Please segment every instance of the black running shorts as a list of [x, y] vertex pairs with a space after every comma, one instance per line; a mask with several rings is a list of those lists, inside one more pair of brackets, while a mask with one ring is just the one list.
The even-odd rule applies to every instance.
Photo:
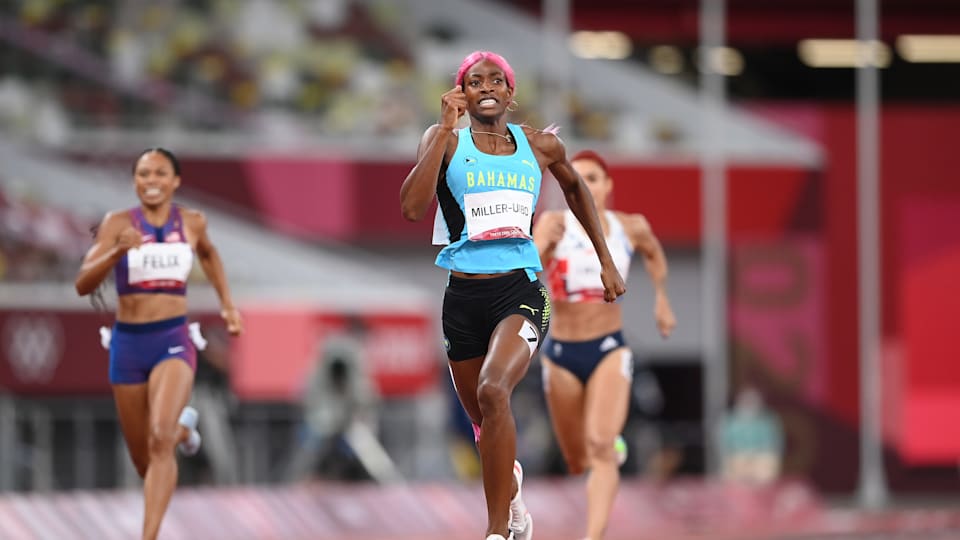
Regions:
[[503, 276], [484, 279], [459, 278], [451, 275], [444, 296], [442, 314], [444, 342], [450, 361], [461, 361], [486, 355], [493, 331], [499, 322], [513, 314], [520, 314], [529, 320], [540, 332], [538, 343], [543, 341], [549, 326], [551, 306], [547, 290], [539, 280], [530, 281], [525, 270], [519, 270]]

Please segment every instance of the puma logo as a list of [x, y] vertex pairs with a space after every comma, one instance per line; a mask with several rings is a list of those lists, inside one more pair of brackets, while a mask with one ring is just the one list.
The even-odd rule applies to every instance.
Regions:
[[538, 170], [534, 163], [533, 163], [528, 160], [525, 159], [521, 160], [521, 163], [530, 166], [534, 171]]
[[532, 307], [525, 304], [521, 304], [517, 307], [519, 307], [519, 309], [525, 309], [530, 311], [532, 315], [536, 315], [536, 313], [541, 310]]

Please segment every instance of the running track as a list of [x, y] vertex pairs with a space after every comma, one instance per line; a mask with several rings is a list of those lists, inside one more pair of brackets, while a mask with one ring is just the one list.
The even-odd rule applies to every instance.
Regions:
[[[440, 484], [392, 485], [314, 483], [292, 486], [180, 489], [175, 495], [161, 532], [161, 540], [320, 540], [474, 540], [482, 538], [485, 518], [482, 494], [478, 485]], [[691, 480], [659, 485], [634, 481], [625, 482], [616, 504], [607, 540], [766, 539], [795, 540], [898, 539], [960, 540], [960, 506], [949, 509], [913, 509], [870, 514], [826, 508], [805, 484], [789, 482], [762, 489], [739, 488]], [[9, 494], [0, 496], [0, 540], [125, 540], [139, 537], [142, 500], [139, 491], [79, 491], [44, 494]], [[536, 521], [536, 540], [577, 540], [584, 519], [581, 482], [569, 480], [534, 480], [524, 485], [524, 497]]]

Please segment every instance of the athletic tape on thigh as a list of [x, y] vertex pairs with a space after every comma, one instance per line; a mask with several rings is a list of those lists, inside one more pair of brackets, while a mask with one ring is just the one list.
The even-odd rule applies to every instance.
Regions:
[[538, 346], [540, 337], [537, 328], [529, 320], [524, 319], [518, 334], [520, 337], [524, 339], [530, 350], [530, 356], [532, 357]]
[[621, 369], [624, 376], [628, 381], [632, 381], [633, 377], [633, 363], [632, 359], [633, 355], [629, 349], [625, 349], [622, 353], [621, 360]]

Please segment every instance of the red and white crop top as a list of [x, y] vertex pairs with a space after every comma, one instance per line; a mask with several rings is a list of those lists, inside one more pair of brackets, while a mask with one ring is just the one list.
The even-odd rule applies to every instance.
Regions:
[[[601, 278], [601, 266], [591, 241], [572, 212], [568, 210], [564, 212], [565, 234], [556, 247], [553, 258], [547, 266], [548, 282], [553, 300], [572, 302], [604, 302], [604, 290]], [[626, 281], [634, 249], [631, 242], [619, 218], [608, 209], [605, 214], [608, 225], [608, 232], [606, 242], [614, 263], [624, 280]]]

